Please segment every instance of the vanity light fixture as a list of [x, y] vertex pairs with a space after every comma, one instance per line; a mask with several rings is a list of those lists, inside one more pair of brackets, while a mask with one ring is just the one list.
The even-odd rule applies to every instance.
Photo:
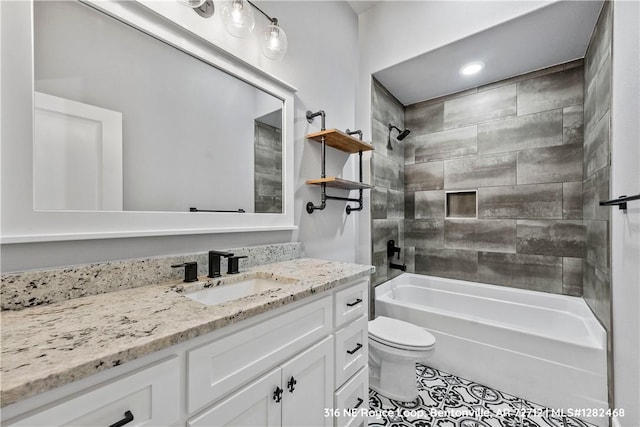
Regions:
[[198, 8], [202, 6], [205, 2], [207, 0], [178, 0], [178, 2], [188, 7], [194, 8]]
[[476, 74], [484, 69], [485, 65], [483, 62], [479, 61], [476, 61], [468, 63], [461, 67], [459, 71], [461, 75], [466, 76], [468, 76]]
[[[255, 20], [253, 12], [247, 4], [254, 8], [267, 18], [270, 22], [263, 31], [260, 41], [262, 54], [269, 59], [277, 61], [281, 60], [286, 54], [288, 46], [288, 41], [286, 33], [279, 25], [278, 19], [269, 16], [252, 2], [248, 0], [229, 0], [225, 5], [222, 12], [222, 17], [226, 30], [232, 35], [236, 37], [247, 37], [253, 30], [255, 26]], [[182, 4], [193, 8], [200, 16], [209, 17], [213, 15], [213, 0], [177, 0]], [[204, 14], [203, 8], [206, 8], [208, 15]]]
[[279, 25], [277, 18], [272, 18], [254, 4], [253, 2], [246, 0], [246, 1], [255, 8], [271, 22], [264, 30], [261, 39], [261, 50], [264, 56], [272, 60], [279, 61], [285, 56], [288, 46], [288, 42], [286, 33]]
[[227, 32], [236, 37], [243, 38], [248, 36], [253, 30], [255, 26], [255, 20], [252, 8], [244, 0], [231, 0], [226, 3], [222, 11], [222, 18]]
[[200, 16], [204, 18], [210, 18], [214, 13], [215, 9], [214, 5], [213, 0], [176, 0], [181, 4], [191, 8]]
[[272, 60], [280, 61], [286, 53], [288, 45], [288, 42], [286, 34], [282, 28], [278, 25], [278, 20], [275, 18], [271, 19], [271, 24], [263, 31], [263, 35], [261, 43], [262, 47], [261, 49], [264, 56]]

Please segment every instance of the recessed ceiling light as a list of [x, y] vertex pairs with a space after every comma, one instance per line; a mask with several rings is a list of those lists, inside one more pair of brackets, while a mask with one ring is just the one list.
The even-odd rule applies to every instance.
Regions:
[[481, 71], [485, 66], [484, 62], [479, 61], [476, 61], [465, 64], [462, 68], [461, 66], [460, 71], [459, 69], [460, 74], [467, 76], [475, 74]]

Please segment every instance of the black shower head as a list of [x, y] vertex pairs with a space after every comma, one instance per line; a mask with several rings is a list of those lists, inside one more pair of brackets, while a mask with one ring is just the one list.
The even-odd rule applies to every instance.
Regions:
[[395, 138], [399, 141], [402, 141], [410, 133], [409, 129], [400, 130], [397, 126], [390, 124], [388, 126], [389, 133], [388, 131], [388, 140], [387, 149], [393, 149], [391, 145], [391, 130], [393, 129], [397, 130], [400, 134]]
[[408, 135], [411, 131], [408, 129], [404, 129], [397, 137], [396, 136], [397, 140], [401, 141], [408, 136]]

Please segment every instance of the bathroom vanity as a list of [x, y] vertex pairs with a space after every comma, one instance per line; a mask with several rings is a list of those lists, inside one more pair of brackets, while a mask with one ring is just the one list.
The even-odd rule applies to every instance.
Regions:
[[3, 312], [2, 407], [2, 425], [101, 425], [118, 426], [163, 425], [170, 426], [253, 425], [278, 426], [329, 425], [367, 425], [365, 416], [341, 416], [350, 409], [366, 408], [368, 399], [367, 347], [368, 291], [371, 267], [309, 259], [297, 259], [253, 268], [235, 278], [207, 279], [188, 287], [199, 286], [203, 289], [234, 285], [233, 281], [259, 276], [283, 282], [279, 287], [215, 305], [205, 305], [183, 295], [187, 285], [177, 282], [142, 287], [59, 302], [46, 306]]

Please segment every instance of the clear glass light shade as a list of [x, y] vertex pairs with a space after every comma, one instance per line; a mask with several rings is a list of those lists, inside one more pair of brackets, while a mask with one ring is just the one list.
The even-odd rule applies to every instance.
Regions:
[[205, 2], [207, 0], [177, 0], [180, 4], [193, 8], [198, 8], [202, 6]]
[[286, 34], [284, 30], [276, 24], [273, 23], [265, 28], [261, 42], [261, 47], [263, 55], [272, 60], [281, 60], [285, 55], [287, 51], [288, 43]]
[[222, 19], [226, 29], [233, 36], [241, 38], [246, 37], [252, 32], [255, 26], [255, 18], [251, 6], [247, 3], [241, 0], [233, 0], [226, 3], [222, 11]]

